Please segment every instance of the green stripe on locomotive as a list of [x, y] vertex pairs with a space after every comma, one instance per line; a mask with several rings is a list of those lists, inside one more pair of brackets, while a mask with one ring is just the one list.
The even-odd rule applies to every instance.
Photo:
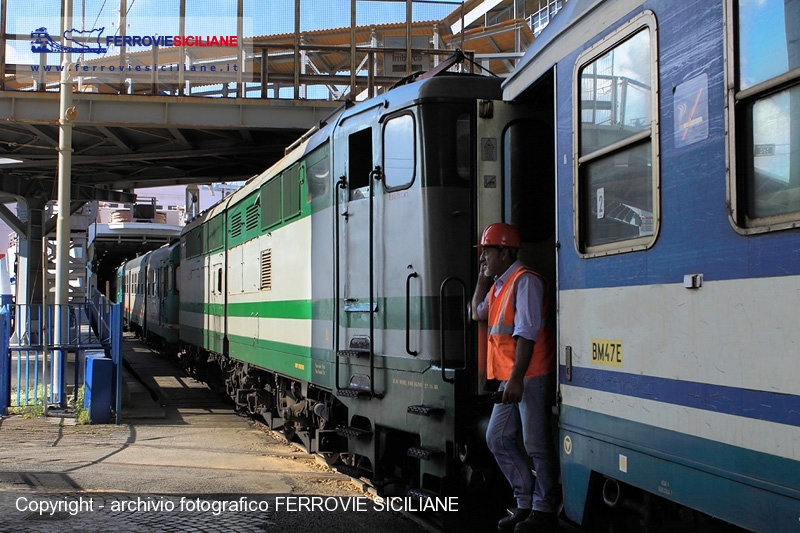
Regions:
[[[302, 319], [332, 320], [333, 299], [327, 299], [322, 301], [300, 300], [276, 301], [257, 301], [241, 303], [227, 303], [228, 318], [250, 318], [256, 316], [261, 318]], [[376, 328], [392, 330], [404, 330], [406, 326], [406, 296], [377, 298]], [[435, 330], [439, 328], [438, 319], [439, 296], [428, 296], [426, 297], [413, 297], [408, 300], [412, 330]], [[223, 305], [198, 302], [181, 302], [182, 311], [222, 317], [224, 313]], [[369, 328], [369, 313], [342, 311], [343, 319], [342, 325], [353, 328]], [[447, 306], [460, 304], [460, 300], [454, 296], [447, 299]]]

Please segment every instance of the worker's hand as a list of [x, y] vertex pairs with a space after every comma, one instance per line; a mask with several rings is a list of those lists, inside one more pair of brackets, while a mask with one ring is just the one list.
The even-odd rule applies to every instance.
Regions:
[[511, 378], [507, 382], [503, 392], [502, 402], [505, 404], [510, 403], [519, 403], [522, 398], [524, 387], [524, 383], [522, 379]]
[[483, 286], [487, 286], [491, 285], [492, 278], [486, 269], [487, 265], [485, 260], [481, 259], [479, 263], [478, 283]]

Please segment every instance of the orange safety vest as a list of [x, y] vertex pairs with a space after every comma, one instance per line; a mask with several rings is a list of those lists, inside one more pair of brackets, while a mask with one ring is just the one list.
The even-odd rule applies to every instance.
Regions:
[[542, 325], [535, 343], [531, 360], [524, 378], [546, 375], [555, 370], [555, 334], [550, 313], [550, 306], [546, 279], [526, 266], [522, 265], [514, 271], [495, 297], [494, 286], [490, 289], [488, 303], [488, 332], [487, 375], [489, 379], [509, 380], [516, 356], [516, 341], [513, 337], [515, 312], [514, 297], [516, 280], [524, 273], [530, 273], [540, 278], [544, 284], [544, 301], [542, 311]]

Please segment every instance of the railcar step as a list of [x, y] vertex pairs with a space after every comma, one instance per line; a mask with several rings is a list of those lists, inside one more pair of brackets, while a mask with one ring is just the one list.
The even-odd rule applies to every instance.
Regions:
[[341, 397], [347, 397], [363, 399], [370, 399], [371, 395], [369, 391], [367, 391], [360, 389], [346, 388], [344, 389], [337, 389], [337, 395]]
[[407, 455], [411, 457], [418, 458], [424, 460], [428, 460], [434, 457], [445, 454], [442, 450], [425, 447], [412, 447], [407, 450]]
[[372, 431], [364, 430], [352, 427], [341, 426], [336, 428], [337, 434], [349, 438], [353, 438], [357, 439], [368, 438], [372, 436]]
[[422, 500], [426, 500], [437, 497], [437, 493], [421, 488], [413, 488], [407, 490], [407, 496], [412, 498], [416, 498]]
[[370, 477], [371, 472], [365, 469], [354, 466], [343, 464], [335, 466], [338, 472], [353, 478]]
[[407, 407], [407, 412], [411, 414], [415, 414], [424, 416], [428, 416], [441, 415], [445, 413], [445, 409], [444, 408], [428, 406], [424, 405], [412, 405]]
[[346, 349], [344, 350], [339, 350], [336, 354], [340, 357], [355, 358], [359, 358], [365, 356], [369, 356], [369, 349]]

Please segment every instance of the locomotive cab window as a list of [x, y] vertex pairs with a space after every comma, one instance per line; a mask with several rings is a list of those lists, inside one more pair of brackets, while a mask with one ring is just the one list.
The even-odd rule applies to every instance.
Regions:
[[733, 134], [729, 138], [733, 172], [729, 189], [732, 221], [743, 233], [751, 233], [792, 228], [800, 221], [800, 10], [790, 2], [782, 0], [768, 0], [757, 2], [730, 0], [727, 13], [736, 14], [729, 38], [734, 39], [734, 61], [729, 62], [729, 107], [732, 111]]
[[412, 114], [403, 114], [389, 119], [384, 127], [383, 138], [383, 161], [385, 186], [387, 190], [396, 190], [409, 187], [413, 181], [415, 173], [416, 148], [415, 135], [415, 122]]
[[327, 194], [329, 190], [330, 174], [330, 166], [329, 147], [327, 143], [312, 153], [306, 161], [306, 175], [308, 182], [307, 202], [314, 199]]
[[372, 158], [372, 129], [368, 128], [349, 135], [348, 146], [348, 182], [350, 194], [350, 200], [356, 200], [369, 197], [370, 174], [373, 169]]
[[656, 238], [658, 218], [657, 99], [656, 37], [654, 17], [649, 12], [643, 14], [581, 55], [576, 68], [575, 121], [575, 216], [577, 250], [585, 257], [640, 250], [652, 246]]

